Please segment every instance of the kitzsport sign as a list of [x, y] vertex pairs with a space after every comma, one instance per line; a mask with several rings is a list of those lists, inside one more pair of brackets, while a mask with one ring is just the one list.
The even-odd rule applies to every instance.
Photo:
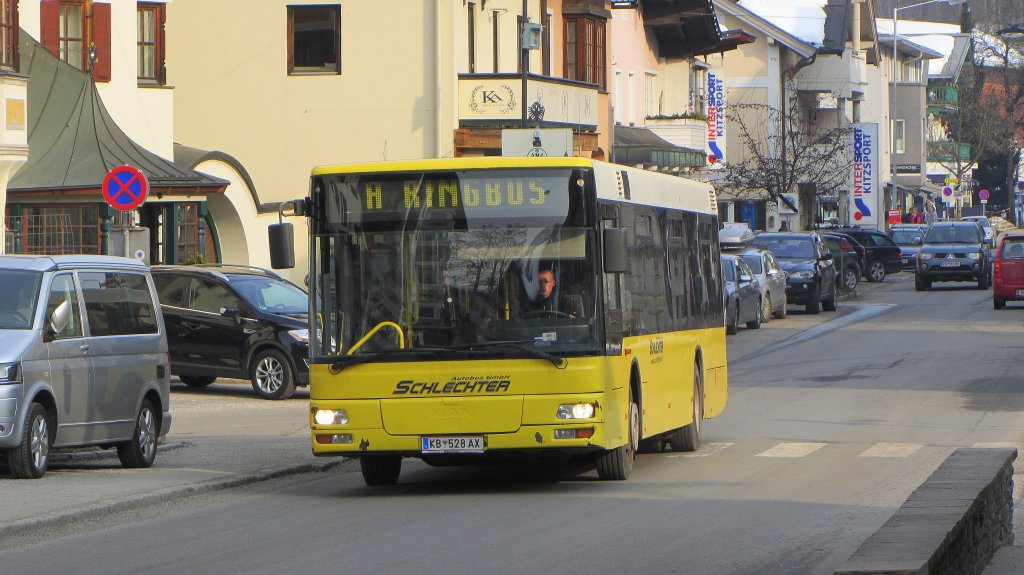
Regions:
[[878, 123], [873, 123], [853, 123], [852, 142], [853, 160], [851, 169], [852, 173], [851, 190], [850, 196], [851, 202], [850, 211], [855, 224], [873, 225], [877, 224], [876, 208], [878, 203], [877, 199], [880, 195], [878, 180]]
[[724, 162], [724, 155], [726, 127], [724, 84], [720, 74], [708, 72], [707, 91], [708, 96], [707, 107], [707, 147], [706, 151], [709, 165]]

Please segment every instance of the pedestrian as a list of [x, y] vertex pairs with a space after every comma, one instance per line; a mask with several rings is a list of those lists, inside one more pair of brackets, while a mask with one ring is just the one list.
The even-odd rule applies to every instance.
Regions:
[[935, 203], [930, 198], [926, 201], [925, 208], [925, 222], [923, 223], [929, 224], [934, 223], [936, 219], [936, 212], [937, 212]]
[[917, 207], [913, 205], [910, 209], [908, 213], [904, 216], [903, 221], [904, 223], [921, 224], [925, 222], [924, 217], [919, 211]]

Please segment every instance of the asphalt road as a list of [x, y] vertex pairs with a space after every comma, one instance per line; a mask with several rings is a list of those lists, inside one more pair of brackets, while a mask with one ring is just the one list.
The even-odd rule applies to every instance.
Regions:
[[1021, 445], [1024, 441], [1024, 376], [1018, 368], [1024, 305], [994, 312], [990, 293], [962, 284], [941, 284], [926, 294], [913, 291], [912, 275], [900, 274], [881, 284], [863, 284], [858, 299], [841, 302], [839, 312], [808, 316], [791, 307], [790, 317], [729, 338], [731, 399], [724, 415], [706, 423], [704, 447], [695, 454], [641, 453], [629, 482], [600, 482], [590, 468], [565, 466], [554, 469], [432, 468], [418, 461], [406, 461], [398, 487], [366, 488], [355, 465], [341, 465], [319, 473], [286, 477], [241, 488], [202, 494], [0, 539], [0, 565], [5, 573], [369, 573], [584, 573], [827, 574], [844, 561], [956, 447]]

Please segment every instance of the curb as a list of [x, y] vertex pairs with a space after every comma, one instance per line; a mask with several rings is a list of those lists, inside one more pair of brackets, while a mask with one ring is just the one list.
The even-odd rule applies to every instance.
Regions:
[[9, 524], [0, 526], [0, 537], [22, 534], [41, 528], [63, 524], [74, 520], [89, 519], [152, 505], [184, 497], [201, 494], [267, 481], [278, 478], [305, 473], [324, 472], [344, 463], [345, 459], [337, 459], [329, 461], [309, 463], [268, 469], [230, 477], [208, 480], [193, 484], [167, 488], [152, 492], [133, 496], [114, 502], [95, 503], [70, 512], [52, 514], [34, 519], [13, 522]]

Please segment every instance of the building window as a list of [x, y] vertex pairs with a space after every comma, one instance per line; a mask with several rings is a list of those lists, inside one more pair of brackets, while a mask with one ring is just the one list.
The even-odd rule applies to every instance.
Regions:
[[689, 74], [689, 112], [695, 114], [706, 114], [707, 104], [707, 69], [696, 66], [691, 66]]
[[288, 71], [289, 75], [312, 74], [340, 74], [341, 10], [337, 5], [313, 5], [309, 6], [288, 6]]
[[[100, 229], [99, 206], [90, 204], [81, 205], [63, 204], [64, 205], [25, 206], [19, 214], [8, 214], [21, 216], [21, 228], [22, 238], [21, 253], [36, 254], [100, 254]], [[11, 226], [10, 216], [6, 225]]]
[[199, 229], [198, 225], [199, 217], [199, 203], [182, 203], [174, 203], [175, 223], [177, 227], [176, 263], [190, 263], [196, 261], [200, 254], [199, 247]]
[[892, 153], [897, 154], [903, 154], [905, 150], [905, 124], [904, 120], [895, 120], [893, 124], [893, 134], [892, 138], [893, 144], [893, 149]]
[[18, 69], [18, 0], [0, 0], [0, 69]]
[[80, 69], [87, 70], [85, 59], [86, 53], [84, 49], [84, 0], [61, 0], [59, 4], [58, 31], [59, 58]]
[[606, 89], [605, 49], [606, 39], [605, 21], [586, 16], [566, 16], [565, 21], [565, 40], [564, 75], [566, 79], [575, 80], [597, 84], [602, 91]]
[[658, 94], [656, 81], [657, 77], [654, 73], [645, 73], [645, 116], [648, 117], [659, 115], [660, 111], [658, 103]]
[[138, 80], [143, 83], [164, 85], [164, 41], [163, 32], [165, 20], [164, 4], [140, 3], [137, 6], [138, 34], [137, 38], [138, 50]]

